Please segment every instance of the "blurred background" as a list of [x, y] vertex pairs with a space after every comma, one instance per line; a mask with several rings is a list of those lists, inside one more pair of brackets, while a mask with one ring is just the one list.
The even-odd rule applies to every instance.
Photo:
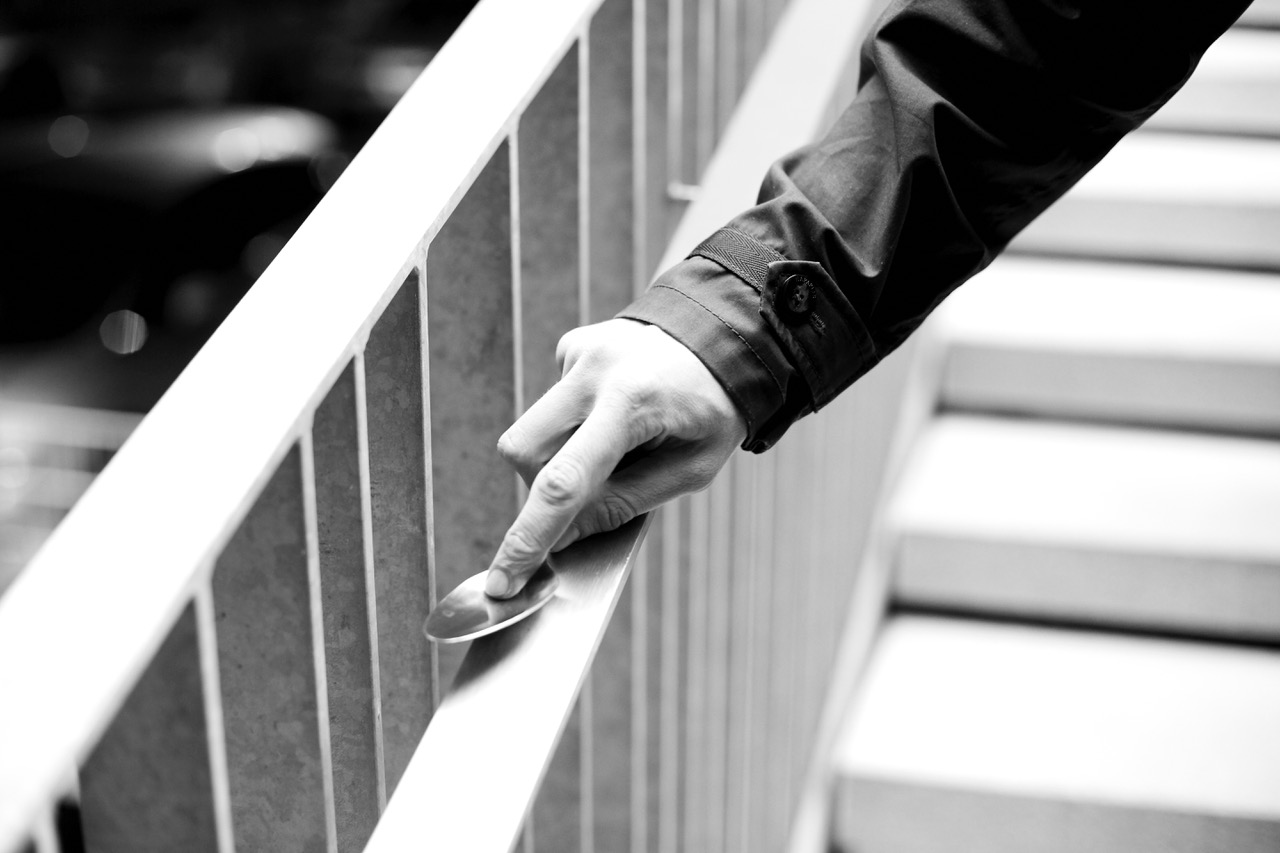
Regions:
[[131, 431], [253, 283], [468, 11], [475, 0], [312, 0], [118, 0], [108, 4], [60, 0], [0, 1], [0, 200], [5, 224], [0, 241], [0, 594]]

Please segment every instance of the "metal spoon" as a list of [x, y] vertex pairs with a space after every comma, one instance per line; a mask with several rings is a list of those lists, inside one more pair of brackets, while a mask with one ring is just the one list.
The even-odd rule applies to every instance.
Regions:
[[522, 620], [538, 610], [552, 598], [558, 586], [558, 577], [548, 564], [544, 563], [529, 580], [519, 593], [509, 598], [499, 599], [488, 596], [484, 590], [487, 571], [481, 572], [468, 578], [442, 599], [428, 615], [423, 627], [425, 635], [431, 640], [441, 643], [459, 643], [489, 634]]

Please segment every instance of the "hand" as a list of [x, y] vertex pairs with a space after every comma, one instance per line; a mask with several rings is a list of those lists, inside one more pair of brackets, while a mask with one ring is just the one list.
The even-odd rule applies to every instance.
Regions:
[[[556, 351], [563, 378], [508, 429], [498, 442], [499, 453], [516, 468], [530, 488], [528, 500], [504, 538], [491, 565], [485, 588], [492, 597], [513, 596], [548, 556], [580, 538], [617, 527], [675, 497], [707, 487], [746, 435], [746, 423], [720, 384], [693, 352], [658, 328], [623, 318], [573, 330], [562, 338]], [[633, 449], [637, 451], [621, 469], [619, 464]]]

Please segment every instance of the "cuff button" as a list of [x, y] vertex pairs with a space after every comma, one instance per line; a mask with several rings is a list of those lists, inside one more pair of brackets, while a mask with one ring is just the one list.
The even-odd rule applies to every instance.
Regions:
[[776, 294], [774, 304], [775, 310], [781, 319], [788, 324], [796, 324], [805, 319], [811, 312], [811, 307], [813, 286], [809, 280], [801, 275], [791, 275], [784, 279]]

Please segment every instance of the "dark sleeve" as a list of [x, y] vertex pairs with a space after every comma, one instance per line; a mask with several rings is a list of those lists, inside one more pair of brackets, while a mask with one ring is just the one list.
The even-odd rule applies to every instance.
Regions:
[[1203, 52], [1244, 11], [1245, 0], [1203, 0], [1193, 3], [1128, 0], [900, 0], [891, 4], [862, 45], [860, 91], [825, 138], [774, 163], [765, 179], [756, 205], [731, 221], [619, 315], [659, 326], [697, 353], [724, 386], [748, 421], [747, 449], [759, 451], [771, 446], [797, 418], [824, 405], [899, 345], [950, 292], [985, 266], [1032, 220], [1170, 97], [1188, 78]]

